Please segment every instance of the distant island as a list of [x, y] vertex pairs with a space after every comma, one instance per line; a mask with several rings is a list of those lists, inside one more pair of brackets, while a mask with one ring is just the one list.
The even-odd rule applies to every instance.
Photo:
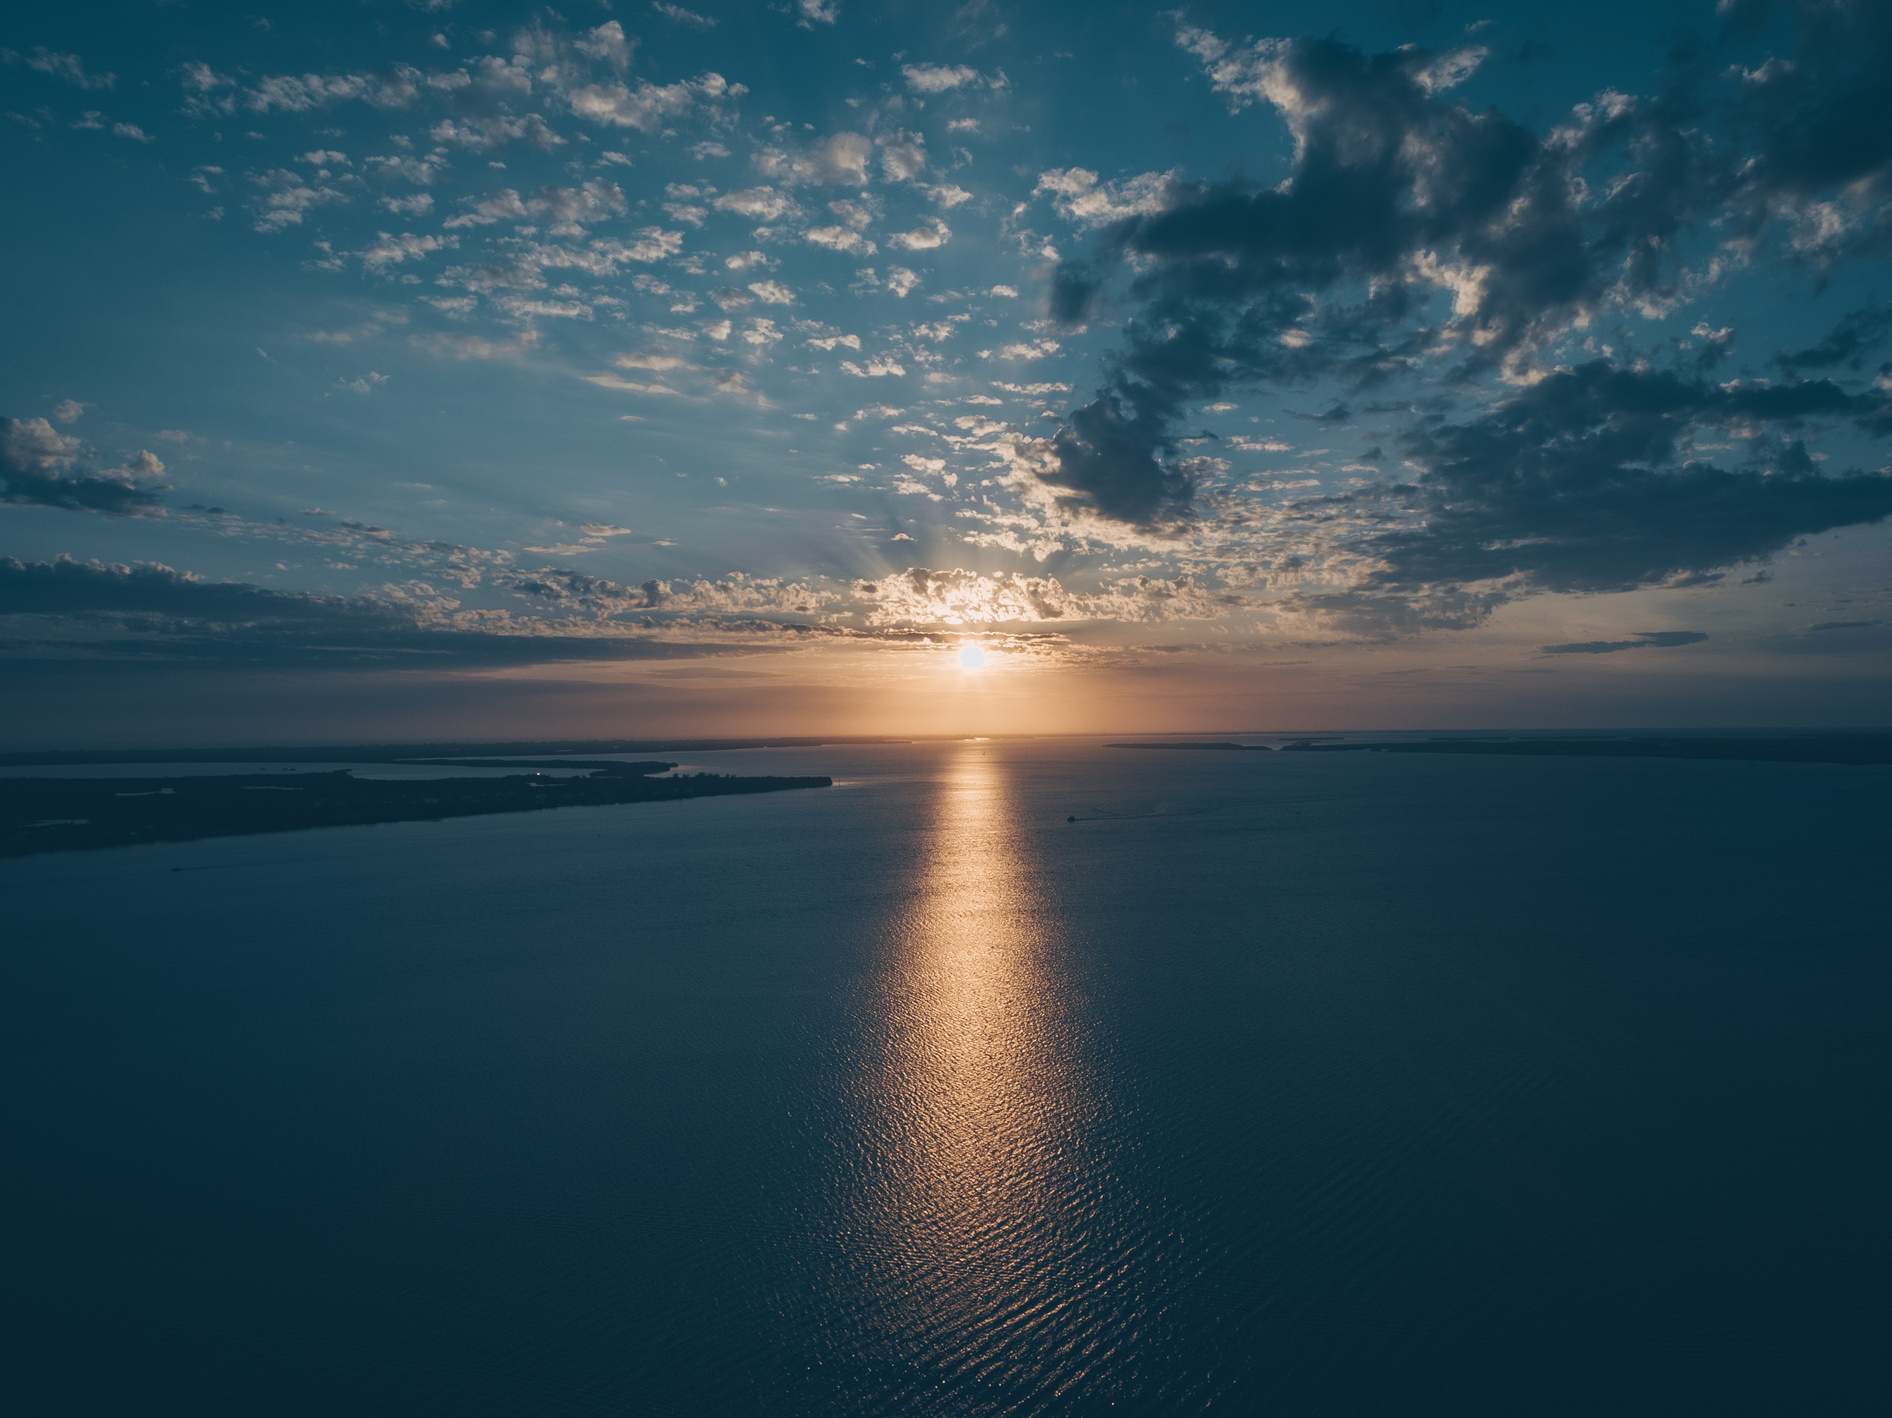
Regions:
[[1319, 742], [1300, 740], [1282, 745], [1285, 752], [1368, 752], [1410, 754], [1464, 754], [1519, 756], [1674, 758], [1731, 761], [1845, 764], [1859, 766], [1892, 764], [1892, 733], [1807, 735], [1760, 738], [1683, 737], [1524, 739], [1437, 739], [1391, 742]]
[[1104, 748], [1121, 749], [1195, 751], [1272, 751], [1265, 745], [1247, 745], [1231, 742], [1205, 742], [1185, 741], [1181, 742], [1141, 742], [1104, 744]]
[[678, 765], [659, 761], [598, 761], [562, 757], [479, 763], [482, 767], [588, 770], [584, 776], [548, 777], [543, 774], [398, 780], [358, 780], [348, 770], [113, 779], [0, 778], [0, 856], [351, 825], [427, 820], [573, 806], [596, 806], [833, 786], [830, 776], [746, 777], [703, 774], [655, 778]]

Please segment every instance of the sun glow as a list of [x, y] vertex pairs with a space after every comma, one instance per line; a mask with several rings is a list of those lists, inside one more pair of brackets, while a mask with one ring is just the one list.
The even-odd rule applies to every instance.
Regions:
[[982, 647], [975, 643], [966, 645], [959, 651], [959, 663], [963, 670], [978, 670], [986, 667], [986, 657]]

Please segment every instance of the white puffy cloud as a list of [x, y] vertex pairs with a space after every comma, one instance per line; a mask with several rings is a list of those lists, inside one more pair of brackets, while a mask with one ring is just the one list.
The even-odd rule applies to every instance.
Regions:
[[376, 205], [396, 215], [415, 216], [425, 216], [431, 214], [434, 204], [434, 198], [429, 193], [421, 193], [405, 198], [382, 197]]
[[1048, 338], [1042, 338], [1035, 341], [1012, 343], [993, 350], [984, 350], [979, 352], [981, 358], [995, 358], [1012, 360], [1033, 361], [1044, 358], [1060, 349], [1059, 342]]
[[444, 160], [436, 155], [420, 158], [402, 155], [368, 157], [363, 165], [382, 180], [403, 180], [418, 186], [429, 186], [446, 171]]
[[790, 198], [769, 185], [728, 192], [716, 198], [712, 204], [718, 210], [732, 213], [754, 220], [768, 222], [776, 220], [793, 209], [796, 203]]
[[779, 282], [768, 280], [748, 284], [748, 289], [756, 298], [764, 303], [784, 305], [793, 304], [796, 298], [794, 292]]
[[337, 189], [319, 184], [317, 179], [306, 180], [290, 169], [273, 169], [261, 174], [252, 174], [250, 179], [262, 192], [252, 207], [255, 230], [271, 233], [302, 223], [305, 214], [314, 208], [348, 201], [347, 196]]
[[926, 158], [923, 135], [901, 130], [895, 134], [881, 137], [878, 141], [881, 149], [881, 164], [883, 175], [890, 181], [914, 181], [926, 167]]
[[521, 141], [548, 153], [566, 141], [555, 133], [538, 113], [530, 113], [519, 118], [503, 115], [472, 117], [461, 121], [445, 120], [434, 125], [428, 132], [434, 142], [477, 152], [487, 152], [501, 148], [513, 141]]
[[941, 571], [917, 566], [875, 582], [856, 582], [853, 593], [875, 604], [868, 624], [982, 624], [1094, 619], [1137, 622], [1223, 618], [1239, 606], [1239, 597], [1199, 589], [1188, 575], [1169, 580], [1141, 576], [1121, 579], [1092, 594], [1068, 591], [1056, 578], [1001, 574], [991, 577], [961, 569]]
[[620, 82], [586, 85], [573, 89], [566, 97], [574, 114], [597, 124], [637, 130], [644, 133], [655, 133], [668, 121], [702, 106], [717, 112], [725, 101], [747, 94], [746, 86], [729, 83], [715, 72], [707, 72], [696, 79], [658, 86], [642, 80], [633, 89]]
[[1103, 225], [1125, 217], [1160, 212], [1172, 204], [1178, 171], [1164, 173], [1148, 172], [1124, 180], [1100, 183], [1096, 172], [1075, 168], [1049, 170], [1041, 174], [1033, 194], [1052, 193], [1056, 210], [1066, 218], [1088, 227]]
[[59, 434], [45, 418], [7, 419], [0, 443], [0, 452], [10, 463], [43, 471], [71, 466], [84, 446], [79, 438]]
[[637, 239], [628, 245], [617, 241], [594, 243], [594, 248], [619, 259], [648, 263], [672, 256], [681, 250], [683, 236], [682, 232], [670, 232], [654, 226], [638, 230], [634, 234]]
[[502, 189], [474, 198], [462, 199], [469, 210], [443, 221], [443, 227], [449, 229], [489, 225], [504, 220], [524, 222], [530, 219], [530, 214], [516, 190]]
[[886, 238], [888, 245], [905, 250], [924, 250], [937, 248], [951, 239], [951, 229], [938, 217], [928, 217], [917, 227], [910, 231], [889, 234]]
[[419, 96], [420, 72], [406, 65], [399, 65], [371, 74], [268, 76], [242, 95], [241, 105], [253, 113], [304, 112], [345, 101], [361, 101], [384, 110], [409, 108]]
[[695, 184], [666, 184], [663, 209], [672, 219], [699, 228], [708, 214], [708, 208], [703, 205], [715, 192], [714, 187], [700, 187]]
[[904, 367], [894, 361], [891, 356], [882, 355], [871, 358], [864, 368], [851, 361], [843, 361], [840, 366], [843, 371], [855, 377], [871, 377], [904, 376], [906, 372]]
[[968, 86], [977, 87], [984, 82], [977, 70], [963, 65], [952, 66], [946, 65], [910, 64], [903, 66], [900, 72], [915, 93], [936, 94]]
[[589, 31], [573, 43], [573, 49], [589, 58], [607, 63], [614, 70], [621, 72], [627, 67], [631, 54], [638, 42], [635, 38], [626, 38], [619, 21], [611, 20]]
[[872, 141], [860, 133], [842, 132], [821, 140], [801, 152], [773, 146], [759, 150], [752, 159], [756, 168], [766, 176], [785, 185], [838, 185], [865, 186], [869, 180], [867, 166], [873, 150]]
[[358, 254], [365, 268], [379, 272], [412, 259], [420, 259], [433, 252], [458, 246], [457, 238], [406, 233], [396, 236], [381, 232], [376, 234], [376, 239]]
[[626, 214], [626, 203], [621, 189], [613, 182], [593, 179], [576, 188], [549, 186], [536, 191], [528, 205], [533, 215], [551, 222], [549, 230], [554, 235], [581, 235], [583, 225]]
[[810, 229], [803, 234], [806, 242], [829, 249], [853, 255], [870, 256], [876, 254], [878, 249], [876, 244], [851, 227], [837, 225]]

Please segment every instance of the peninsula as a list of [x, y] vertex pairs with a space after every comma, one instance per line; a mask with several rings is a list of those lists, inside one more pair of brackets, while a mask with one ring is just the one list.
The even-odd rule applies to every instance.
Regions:
[[577, 806], [598, 806], [833, 786], [830, 776], [748, 777], [701, 774], [662, 778], [674, 762], [558, 759], [480, 763], [482, 767], [555, 768], [573, 776], [551, 776], [539, 771], [501, 776], [418, 779], [356, 779], [350, 770], [123, 778], [0, 778], [0, 856], [336, 826], [388, 823]]

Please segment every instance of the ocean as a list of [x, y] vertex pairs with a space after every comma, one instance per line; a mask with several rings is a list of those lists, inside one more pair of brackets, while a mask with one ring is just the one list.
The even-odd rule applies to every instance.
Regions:
[[1282, 753], [1129, 753], [1077, 738], [840, 746], [685, 755], [684, 772], [832, 774], [834, 788], [156, 845], [1, 861], [7, 1348], [0, 1377], [13, 1411], [29, 1415], [1152, 1414], [1864, 1414], [1892, 1403], [1892, 1066], [1888, 768], [1702, 761]]

